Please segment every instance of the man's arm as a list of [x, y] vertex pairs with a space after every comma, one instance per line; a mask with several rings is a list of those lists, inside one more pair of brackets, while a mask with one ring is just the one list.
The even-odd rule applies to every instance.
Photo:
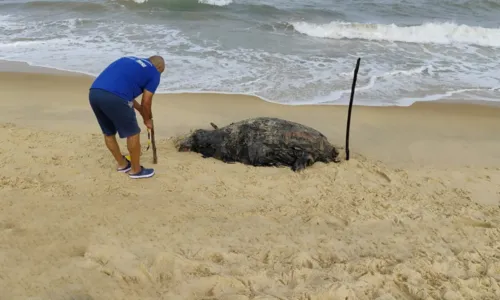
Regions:
[[154, 93], [155, 93], [160, 81], [160, 73], [156, 72], [155, 71], [152, 77], [148, 82], [143, 90], [142, 100], [141, 103], [143, 114], [143, 118], [145, 122], [151, 120], [152, 118], [152, 112], [151, 108], [152, 104], [152, 100]]
[[152, 103], [153, 93], [152, 93], [146, 89], [144, 89], [142, 97], [141, 105], [142, 107], [142, 114], [144, 121], [150, 120], [152, 117], [152, 108], [151, 110]]
[[134, 98], [133, 102], [133, 106], [142, 116], [142, 108], [141, 104], [139, 104]]

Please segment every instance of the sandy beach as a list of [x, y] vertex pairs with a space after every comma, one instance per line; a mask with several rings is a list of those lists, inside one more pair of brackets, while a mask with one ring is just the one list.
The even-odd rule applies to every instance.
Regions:
[[[88, 90], [93, 77], [25, 67], [23, 72], [3, 66], [0, 70], [0, 166], [0, 300], [11, 300], [218, 299], [390, 300], [395, 299], [500, 299], [500, 107], [486, 104], [423, 102], [407, 107], [354, 107], [351, 128], [351, 160], [343, 161], [347, 106], [284, 106], [241, 95], [191, 94], [156, 95], [153, 104], [159, 164], [152, 165], [152, 150], [146, 151], [146, 132], [142, 122], [143, 166], [156, 168], [155, 178], [134, 181], [115, 171], [115, 163], [105, 146], [97, 123], [88, 104]], [[254, 116], [275, 116], [309, 125], [323, 132], [333, 144], [341, 147], [342, 162], [338, 164], [317, 163], [302, 173], [295, 173], [286, 168], [258, 168], [206, 159], [195, 153], [178, 153], [173, 144], [173, 138], [197, 128], [210, 128], [210, 121], [222, 126], [232, 122]], [[125, 140], [119, 140], [122, 151], [126, 154]]]

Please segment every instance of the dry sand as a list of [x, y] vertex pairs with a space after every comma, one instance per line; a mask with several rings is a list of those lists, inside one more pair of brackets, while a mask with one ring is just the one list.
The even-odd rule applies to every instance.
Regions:
[[[298, 175], [285, 168], [258, 168], [201, 158], [197, 153], [176, 153], [171, 137], [198, 127], [209, 128], [209, 121], [222, 125], [251, 116], [278, 116], [313, 126], [325, 133], [334, 144], [343, 146], [347, 108], [342, 106], [287, 106], [271, 104], [247, 96], [194, 94], [156, 96], [153, 103], [159, 158], [154, 179], [134, 180], [114, 171], [115, 165], [105, 146], [97, 124], [88, 105], [87, 90], [93, 78], [85, 76], [71, 76], [58, 72], [47, 74], [2, 72], [0, 76], [1, 103], [0, 108], [0, 166], [0, 300], [32, 299], [126, 300], [145, 299], [378, 299], [500, 299], [500, 108], [480, 105], [439, 103], [422, 103], [409, 107], [354, 107], [352, 121], [351, 160], [335, 164], [316, 164]], [[152, 167], [152, 151], [143, 153], [143, 165]], [[121, 149], [126, 153], [125, 140], [120, 140]]]

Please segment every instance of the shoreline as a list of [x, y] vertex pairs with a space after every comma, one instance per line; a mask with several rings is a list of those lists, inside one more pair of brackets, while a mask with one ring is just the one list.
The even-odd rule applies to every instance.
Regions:
[[[394, 106], [366, 106], [354, 105], [351, 118], [350, 143], [351, 153], [356, 152], [371, 159], [375, 159], [394, 166], [419, 166], [428, 165], [443, 166], [500, 164], [500, 158], [497, 154], [494, 128], [500, 127], [500, 106], [471, 103], [459, 103], [440, 101], [417, 102], [408, 107]], [[345, 140], [348, 106], [342, 105], [287, 105], [267, 102], [255, 96], [219, 94], [187, 93], [183, 94], [156, 94], [152, 110], [155, 116], [155, 130], [157, 139], [168, 139], [185, 134], [196, 128], [209, 128], [210, 121], [222, 126], [238, 120], [254, 117], [266, 116], [283, 118], [310, 126], [326, 135], [329, 140], [341, 149], [345, 146]], [[59, 131], [63, 130], [84, 133], [100, 134], [100, 130], [93, 114], [88, 105], [88, 89], [93, 79], [89, 76], [68, 76], [63, 73], [51, 74], [20, 72], [0, 72], [0, 84], [7, 99], [23, 99], [22, 105], [16, 102], [6, 101], [1, 103], [0, 108], [4, 113], [3, 121], [20, 125]], [[470, 147], [470, 140], [482, 143], [482, 147]], [[427, 155], [427, 148], [436, 149], [437, 154]], [[139, 126], [145, 131], [139, 117]]]
[[[0, 73], [19, 73], [42, 74], [46, 74], [74, 76], [78, 76], [91, 78], [95, 78], [95, 76], [87, 73], [62, 69], [46, 66], [40, 66], [28, 63], [30, 62], [0, 59]], [[156, 94], [159, 95], [226, 95], [250, 97], [254, 97], [260, 100], [268, 103], [286, 106], [316, 106], [320, 107], [325, 106], [332, 106], [347, 107], [349, 104], [338, 104], [332, 103], [328, 104], [322, 103], [303, 103], [299, 104], [287, 103], [283, 103], [264, 98], [257, 95], [240, 93], [220, 92], [209, 91], [203, 92], [177, 91], [179, 92], [161, 92]], [[353, 102], [353, 106], [362, 107], [399, 107], [403, 108], [407, 107], [411, 107], [418, 103], [436, 103], [459, 104], [485, 105], [487, 106], [500, 107], [500, 101], [474, 100], [451, 100], [443, 99], [428, 101], [416, 101], [409, 105], [365, 105], [356, 103], [356, 94]]]

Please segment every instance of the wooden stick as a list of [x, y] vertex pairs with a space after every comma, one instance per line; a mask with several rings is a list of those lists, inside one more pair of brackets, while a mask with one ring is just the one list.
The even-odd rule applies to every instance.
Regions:
[[349, 160], [350, 156], [349, 149], [349, 142], [350, 126], [352, 107], [354, 97], [355, 89], [360, 62], [360, 58], [358, 58], [357, 61], [354, 73], [354, 76], [351, 91], [350, 101], [349, 105], [347, 122], [346, 133], [346, 145], [345, 150], [346, 156], [346, 160]]
[[151, 136], [151, 140], [153, 155], [153, 164], [157, 164], [157, 151], [155, 142], [155, 138], [154, 125], [153, 120], [150, 121], [152, 121]]

